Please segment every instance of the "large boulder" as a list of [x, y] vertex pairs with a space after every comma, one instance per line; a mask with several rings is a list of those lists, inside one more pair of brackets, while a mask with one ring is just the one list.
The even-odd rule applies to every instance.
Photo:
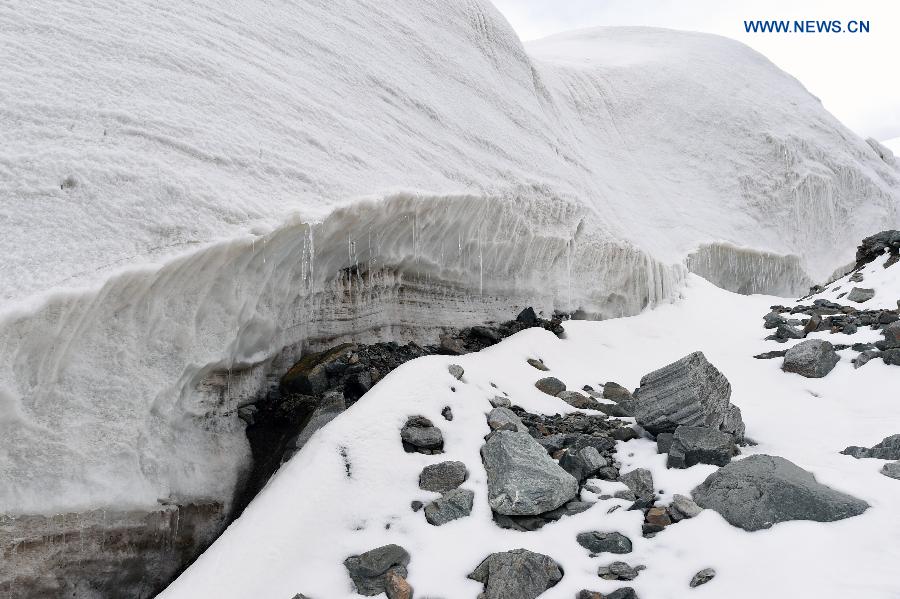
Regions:
[[720, 466], [725, 466], [738, 451], [732, 435], [721, 431], [703, 427], [681, 426], [676, 429], [671, 446], [669, 447], [667, 464], [668, 468], [688, 468], [697, 464], [710, 464]]
[[792, 372], [808, 378], [821, 378], [827, 375], [840, 360], [831, 343], [820, 339], [810, 339], [797, 344], [789, 349], [784, 358], [782, 369], [786, 372]]
[[389, 572], [393, 572], [405, 579], [408, 573], [406, 567], [410, 561], [410, 556], [404, 548], [394, 544], [389, 544], [371, 550], [362, 554], [346, 558], [344, 564], [358, 593], [367, 596], [374, 596], [386, 591], [386, 576]]
[[491, 554], [485, 558], [468, 577], [484, 584], [484, 592], [478, 596], [484, 599], [534, 599], [559, 582], [563, 576], [562, 568], [551, 557], [523, 549]]
[[536, 515], [553, 510], [573, 499], [578, 491], [578, 481], [555, 462], [538, 442], [527, 433], [499, 430], [490, 435], [481, 452], [487, 474], [489, 504], [495, 513], [512, 516]]
[[679, 425], [702, 426], [719, 430], [732, 434], [739, 443], [743, 439], [744, 425], [739, 408], [730, 403], [731, 388], [727, 379], [707, 360], [702, 352], [694, 352], [686, 357], [646, 375], [641, 379], [640, 386], [635, 392], [634, 415], [638, 424], [653, 434], [674, 432]]
[[863, 513], [869, 506], [866, 502], [818, 483], [813, 474], [780, 457], [764, 455], [754, 455], [727, 465], [711, 475], [692, 491], [693, 498], [699, 506], [717, 511], [731, 524], [748, 531], [754, 531], [768, 528], [777, 523], [794, 520], [810, 520], [820, 522], [836, 521]]

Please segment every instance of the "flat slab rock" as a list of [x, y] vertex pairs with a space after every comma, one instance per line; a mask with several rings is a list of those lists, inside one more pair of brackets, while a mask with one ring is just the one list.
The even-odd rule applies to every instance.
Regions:
[[574, 498], [578, 492], [578, 481], [555, 462], [547, 453], [544, 448], [527, 433], [501, 430], [492, 433], [480, 451], [487, 472], [489, 504], [495, 513], [511, 516], [537, 515], [556, 509]]
[[718, 511], [730, 524], [748, 531], [766, 529], [780, 522], [799, 520], [829, 522], [860, 515], [870, 506], [867, 502], [818, 483], [813, 474], [781, 457], [764, 455], [754, 455], [727, 465], [711, 475], [691, 492], [694, 500], [701, 507]]
[[563, 576], [563, 572], [559, 565], [550, 557], [523, 549], [491, 554], [485, 558], [468, 577], [484, 584], [484, 593], [478, 596], [487, 599], [534, 599], [559, 582]]

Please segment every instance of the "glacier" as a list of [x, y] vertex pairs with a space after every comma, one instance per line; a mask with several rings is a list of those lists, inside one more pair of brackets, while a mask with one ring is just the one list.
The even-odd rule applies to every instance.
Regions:
[[526, 304], [604, 318], [631, 315], [678, 295], [691, 269], [734, 291], [794, 293], [852, 259], [856, 239], [900, 223], [900, 170], [830, 115], [797, 81], [740, 43], [710, 35], [641, 28], [600, 28], [564, 34], [523, 45], [495, 7], [481, 0], [353, 0], [268, 3], [62, 1], [36, 4], [15, 0], [0, 5], [0, 253], [0, 476], [0, 515], [48, 515], [106, 509], [156, 509], [160, 502], [231, 501], [249, 465], [249, 450], [237, 412], [303, 351], [344, 338], [430, 339], [444, 327], [499, 318]]

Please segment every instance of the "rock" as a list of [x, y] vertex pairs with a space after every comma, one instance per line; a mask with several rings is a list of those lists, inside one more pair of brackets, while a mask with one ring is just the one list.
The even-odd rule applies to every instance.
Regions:
[[489, 400], [490, 404], [495, 408], [502, 407], [508, 408], [511, 407], [511, 401], [507, 397], [501, 396], [495, 396]]
[[885, 464], [880, 471], [880, 473], [888, 477], [900, 480], [900, 461], [896, 461]]
[[875, 350], [865, 350], [852, 359], [852, 363], [855, 370], [863, 366], [873, 359], [881, 356], [882, 352]]
[[713, 579], [716, 575], [716, 571], [711, 568], [707, 568], [700, 571], [695, 574], [690, 582], [690, 587], [693, 588], [707, 583]]
[[631, 489], [626, 489], [620, 490], [614, 492], [612, 497], [616, 499], [620, 499], [633, 502], [637, 500], [637, 497]]
[[485, 340], [491, 344], [495, 344], [503, 339], [503, 335], [495, 328], [484, 326], [473, 326], [470, 330], [471, 334], [477, 337], [479, 337]]
[[775, 351], [770, 351], [761, 353], [753, 356], [756, 359], [771, 359], [783, 357], [786, 354], [787, 350], [777, 350]]
[[624, 587], [605, 595], [604, 599], [639, 599], [634, 589], [630, 587]]
[[584, 409], [593, 409], [598, 410], [602, 408], [601, 404], [594, 399], [586, 396], [576, 391], [565, 390], [558, 394], [557, 397], [575, 408]]
[[889, 349], [881, 353], [881, 358], [886, 365], [896, 365], [900, 366], [900, 349]]
[[858, 303], [863, 303], [871, 299], [875, 296], [875, 290], [866, 288], [854, 287], [847, 297], [847, 300]]
[[720, 466], [725, 466], [738, 451], [731, 434], [703, 427], [681, 426], [675, 430], [673, 441], [668, 453], [667, 468], [688, 468], [697, 464], [710, 464]]
[[388, 599], [413, 599], [413, 589], [406, 580], [405, 577], [400, 575], [398, 571], [394, 570], [389, 570], [385, 577], [385, 591]]
[[439, 336], [440, 345], [440, 349], [443, 353], [451, 355], [463, 355], [468, 351], [463, 340], [448, 334], [443, 334]]
[[347, 343], [340, 345], [325, 351], [304, 355], [281, 379], [280, 384], [284, 392], [313, 395], [321, 394], [328, 389], [329, 373], [338, 374], [348, 366], [349, 357], [356, 349], [356, 345]]
[[625, 484], [634, 494], [637, 498], [651, 496], [655, 495], [654, 484], [652, 474], [648, 469], [638, 468], [620, 476], [619, 481]]
[[777, 312], [773, 311], [763, 316], [764, 324], [764, 328], [769, 329], [777, 329], [778, 326], [786, 324], [787, 320]]
[[732, 525], [750, 531], [769, 528], [776, 523], [794, 520], [809, 520], [821, 522], [835, 521], [862, 514], [869, 506], [866, 502], [818, 483], [813, 474], [800, 468], [784, 458], [765, 455], [754, 455], [727, 465], [711, 475], [692, 491], [693, 499], [699, 506], [717, 511]]
[[805, 337], [810, 333], [818, 330], [822, 323], [822, 319], [821, 315], [817, 314], [813, 314], [804, 326], [802, 332], [802, 336]]
[[413, 500], [410, 505], [412, 511], [417, 512], [421, 510], [424, 506], [423, 502], [418, 500]]
[[306, 424], [295, 438], [290, 439], [286, 445], [284, 454], [282, 458], [285, 462], [302, 449], [312, 437], [314, 433], [321, 429], [333, 420], [347, 408], [344, 394], [339, 391], [327, 391], [322, 397], [310, 416]]
[[254, 405], [250, 404], [243, 406], [239, 407], [237, 411], [238, 417], [240, 419], [249, 425], [253, 425], [255, 421], [255, 417], [259, 409]]
[[[890, 324], [882, 329], [882, 334], [885, 338], [885, 342], [886, 344], [885, 349], [900, 347], [900, 322], [895, 322]], [[900, 300], [898, 300], [898, 305], [900, 305]]]
[[526, 325], [531, 326], [537, 323], [538, 319], [537, 315], [532, 307], [527, 307], [520, 312], [516, 317], [516, 321]]
[[858, 247], [856, 255], [857, 267], [858, 268], [876, 259], [884, 254], [885, 250], [890, 250], [892, 254], [897, 254], [900, 247], [900, 231], [896, 230], [887, 230], [866, 238], [862, 242]]
[[491, 430], [500, 430], [524, 432], [528, 430], [517, 415], [508, 408], [499, 407], [492, 410], [487, 417], [487, 421]]
[[618, 428], [614, 429], [611, 433], [612, 438], [618, 441], [628, 441], [639, 438], [640, 435], [632, 428], [627, 426], [625, 426]]
[[[356, 401], [371, 389], [373, 385], [372, 375], [370, 371], [366, 370], [362, 370], [348, 375], [344, 382], [343, 392], [346, 398], [352, 402]], [[357, 355], [357, 362], [360, 360]]]
[[638, 424], [651, 433], [672, 432], [680, 425], [705, 426], [733, 434], [737, 443], [743, 439], [744, 428], [739, 409], [730, 403], [731, 388], [729, 382], [713, 365], [708, 362], [702, 352], [694, 352], [686, 357], [644, 376], [641, 380], [641, 385], [635, 393], [635, 417]]
[[648, 524], [661, 528], [664, 528], [672, 523], [672, 521], [668, 514], [666, 508], [660, 507], [651, 507], [646, 514], [645, 519]]
[[446, 406], [442, 409], [441, 413], [445, 420], [450, 421], [454, 420], [453, 419], [453, 414], [452, 410], [450, 406]]
[[527, 361], [527, 363], [538, 370], [543, 371], [549, 371], [549, 368], [544, 364], [542, 360], [530, 358]]
[[611, 532], [607, 533], [595, 531], [579, 533], [576, 538], [578, 544], [587, 549], [594, 554], [606, 553], [625, 554], [632, 552], [632, 542], [625, 536], [618, 532]]
[[446, 461], [426, 466], [422, 471], [419, 477], [419, 487], [424, 490], [443, 493], [459, 487], [468, 477], [468, 472], [465, 464], [459, 461]]
[[804, 335], [803, 332], [788, 324], [780, 324], [776, 330], [775, 337], [777, 339], [785, 340], [792, 339], [802, 339]]
[[896, 434], [887, 437], [871, 448], [852, 446], [846, 448], [841, 453], [845, 455], [850, 455], [858, 459], [863, 458], [870, 458], [890, 460], [900, 460], [900, 434]]
[[596, 448], [588, 446], [580, 450], [567, 450], [560, 460], [559, 465], [567, 472], [581, 482], [597, 473], [600, 469], [609, 465], [609, 462], [600, 454]]
[[439, 498], [431, 502], [425, 506], [425, 518], [431, 525], [440, 526], [446, 523], [470, 515], [473, 506], [474, 496], [474, 492], [470, 490], [457, 488], [449, 491]]
[[410, 561], [410, 556], [406, 550], [396, 544], [389, 544], [369, 551], [360, 555], [348, 557], [343, 562], [358, 593], [367, 596], [373, 596], [385, 592], [386, 574], [390, 571], [394, 571], [404, 579], [407, 574], [407, 566]]
[[452, 364], [448, 366], [448, 372], [456, 379], [461, 381], [464, 374], [464, 370], [460, 365]]
[[840, 360], [831, 343], [818, 339], [811, 339], [799, 343], [788, 350], [785, 356], [782, 368], [785, 372], [792, 372], [808, 378], [821, 378], [827, 375]]
[[555, 586], [563, 578], [563, 572], [559, 565], [550, 557], [523, 549], [491, 554], [467, 577], [484, 584], [484, 591], [479, 597], [483, 599], [534, 599], [551, 587]]
[[657, 448], [657, 453], [660, 454], [668, 453], [671, 446], [674, 440], [674, 433], [661, 433], [656, 436]]
[[535, 384], [535, 387], [541, 391], [550, 395], [555, 396], [566, 390], [566, 385], [558, 379], [554, 377], [547, 377], [538, 380]]
[[295, 594], [292, 599], [309, 599], [309, 597], [301, 593], [297, 593], [299, 594]]
[[633, 413], [634, 407], [635, 399], [631, 392], [624, 387], [614, 382], [608, 382], [604, 384], [602, 398], [611, 400], [618, 404], [629, 413]]
[[543, 448], [527, 432], [495, 431], [480, 450], [488, 477], [488, 497], [491, 508], [497, 513], [511, 516], [536, 515], [553, 510], [573, 499], [578, 491], [578, 481], [552, 460]]
[[429, 454], [434, 454], [441, 453], [443, 448], [443, 439], [441, 431], [435, 427], [430, 420], [422, 416], [414, 416], [409, 418], [401, 430], [401, 439], [403, 443], [404, 450], [410, 453], [415, 452]]
[[698, 505], [690, 498], [686, 496], [678, 494], [674, 494], [670, 508], [680, 515], [683, 519], [687, 519], [695, 517], [701, 513], [702, 508]]
[[606, 580], [632, 581], [639, 575], [640, 571], [647, 568], [641, 565], [633, 567], [626, 563], [621, 561], [617, 561], [605, 566], [598, 567], [598, 576]]

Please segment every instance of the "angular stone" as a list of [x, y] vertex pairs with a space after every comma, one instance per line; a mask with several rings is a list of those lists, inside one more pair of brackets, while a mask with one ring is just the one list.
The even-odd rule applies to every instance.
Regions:
[[674, 433], [661, 433], [656, 436], [657, 448], [657, 453], [660, 454], [668, 453], [674, 440]]
[[695, 517], [701, 513], [702, 508], [698, 505], [690, 498], [686, 496], [678, 494], [674, 494], [670, 508], [677, 512], [682, 518], [687, 519]]
[[397, 570], [389, 570], [385, 577], [385, 591], [388, 599], [413, 599], [413, 590], [403, 575], [402, 577]]
[[697, 464], [708, 464], [723, 466], [730, 462], [732, 457], [738, 452], [732, 435], [720, 431], [702, 427], [681, 426], [676, 429], [666, 465], [670, 468], [688, 468]]
[[566, 451], [560, 460], [559, 465], [567, 472], [580, 481], [583, 481], [597, 473], [602, 468], [610, 464], [597, 450], [596, 448], [588, 446], [580, 450], [570, 450]]
[[881, 356], [881, 352], [877, 350], [865, 350], [852, 359], [852, 363], [855, 370], [863, 366], [873, 359]]
[[858, 459], [863, 458], [871, 458], [889, 460], [900, 460], [900, 434], [896, 434], [887, 437], [871, 448], [852, 446], [845, 449], [841, 453], [846, 455], [850, 455]]
[[625, 554], [632, 552], [632, 543], [629, 538], [618, 532], [607, 532], [590, 531], [577, 534], [576, 540], [579, 544], [594, 554], [606, 553]]
[[788, 324], [782, 324], [777, 327], [775, 335], [776, 338], [784, 340], [791, 339], [802, 339], [804, 335], [802, 331]]
[[625, 484], [634, 494], [638, 498], [643, 497], [654, 496], [655, 492], [652, 474], [648, 469], [638, 468], [620, 476], [619, 481]]
[[542, 371], [549, 371], [549, 368], [540, 360], [532, 358], [527, 359], [527, 363], [536, 369]]
[[602, 397], [613, 401], [620, 405], [623, 409], [632, 414], [634, 409], [635, 398], [629, 390], [615, 382], [608, 382], [604, 384]]
[[471, 512], [473, 506], [474, 496], [474, 492], [467, 489], [456, 488], [447, 492], [441, 497], [431, 502], [425, 506], [425, 516], [427, 521], [432, 525], [439, 526], [456, 519], [468, 516]]
[[888, 477], [900, 480], [900, 461], [896, 461], [885, 464], [880, 471], [880, 473]]
[[706, 568], [696, 573], [693, 577], [690, 583], [690, 587], [693, 588], [707, 583], [713, 579], [716, 575], [716, 571], [711, 568]]
[[394, 570], [404, 578], [408, 575], [406, 567], [410, 561], [410, 557], [407, 551], [398, 545], [390, 544], [369, 551], [362, 554], [345, 559], [344, 564], [359, 594], [373, 596], [385, 592], [385, 576], [389, 570]]
[[858, 303], [863, 303], [871, 299], [875, 296], [875, 290], [866, 288], [854, 287], [847, 297], [847, 300]]
[[785, 356], [782, 368], [785, 372], [792, 372], [808, 378], [822, 378], [830, 372], [841, 359], [830, 342], [818, 339], [811, 339], [799, 343], [788, 350]]
[[552, 396], [556, 396], [560, 393], [566, 390], [566, 385], [558, 379], [554, 377], [547, 377], [540, 379], [535, 383], [535, 387], [541, 391]]
[[527, 428], [518, 416], [508, 408], [499, 407], [492, 410], [487, 417], [487, 421], [491, 430], [501, 430], [527, 432]]
[[598, 576], [606, 580], [632, 581], [639, 575], [640, 571], [646, 569], [645, 566], [640, 566], [633, 567], [625, 562], [620, 561], [616, 561], [606, 566], [602, 566], [598, 568]]
[[536, 515], [553, 510], [573, 499], [578, 491], [578, 481], [558, 465], [527, 432], [495, 431], [480, 450], [488, 477], [488, 498], [491, 508], [497, 513], [511, 516]]
[[882, 361], [887, 365], [895, 365], [900, 366], [900, 349], [889, 349], [881, 353]]
[[340, 345], [325, 351], [305, 355], [281, 377], [281, 388], [287, 392], [304, 394], [317, 395], [323, 393], [328, 387], [329, 371], [336, 372], [342, 370], [335, 364], [342, 364], [345, 369], [348, 365], [349, 356], [358, 349], [355, 344], [348, 343]]
[[414, 416], [409, 418], [404, 426], [401, 430], [401, 439], [405, 450], [409, 453], [416, 452], [429, 454], [440, 453], [443, 447], [443, 439], [441, 431], [435, 427], [431, 421], [424, 417], [420, 416]]
[[573, 407], [581, 409], [600, 409], [601, 405], [599, 402], [576, 391], [565, 390], [556, 396]]
[[500, 396], [495, 396], [489, 400], [490, 404], [495, 408], [502, 407], [508, 408], [511, 407], [511, 402], [508, 397]]
[[550, 557], [523, 549], [491, 554], [485, 558], [468, 577], [484, 584], [484, 592], [478, 596], [484, 599], [534, 599], [550, 588], [556, 585], [563, 577], [563, 572], [559, 565]]
[[424, 490], [443, 493], [459, 487], [468, 477], [468, 472], [465, 464], [459, 461], [447, 461], [426, 466], [422, 471], [419, 477], [419, 487]]
[[532, 307], [526, 307], [516, 316], [516, 321], [524, 324], [528, 326], [531, 326], [537, 323], [538, 319], [537, 315]]
[[666, 508], [658, 507], [651, 507], [646, 514], [645, 519], [648, 524], [662, 528], [666, 527], [672, 523], [671, 519], [668, 514]]
[[858, 515], [864, 512], [869, 506], [866, 502], [818, 483], [813, 474], [800, 468], [784, 458], [765, 455], [754, 455], [727, 465], [711, 475], [691, 492], [694, 500], [701, 507], [715, 510], [734, 526], [750, 531], [766, 529], [779, 522], [795, 520], [809, 520], [821, 522], [830, 522]]
[[641, 380], [641, 385], [635, 393], [635, 417], [638, 424], [651, 433], [672, 432], [680, 425], [705, 426], [733, 434], [738, 442], [743, 438], [744, 428], [739, 409], [730, 403], [731, 388], [729, 382], [713, 365], [708, 362], [702, 352], [694, 352], [686, 357], [644, 376]]

